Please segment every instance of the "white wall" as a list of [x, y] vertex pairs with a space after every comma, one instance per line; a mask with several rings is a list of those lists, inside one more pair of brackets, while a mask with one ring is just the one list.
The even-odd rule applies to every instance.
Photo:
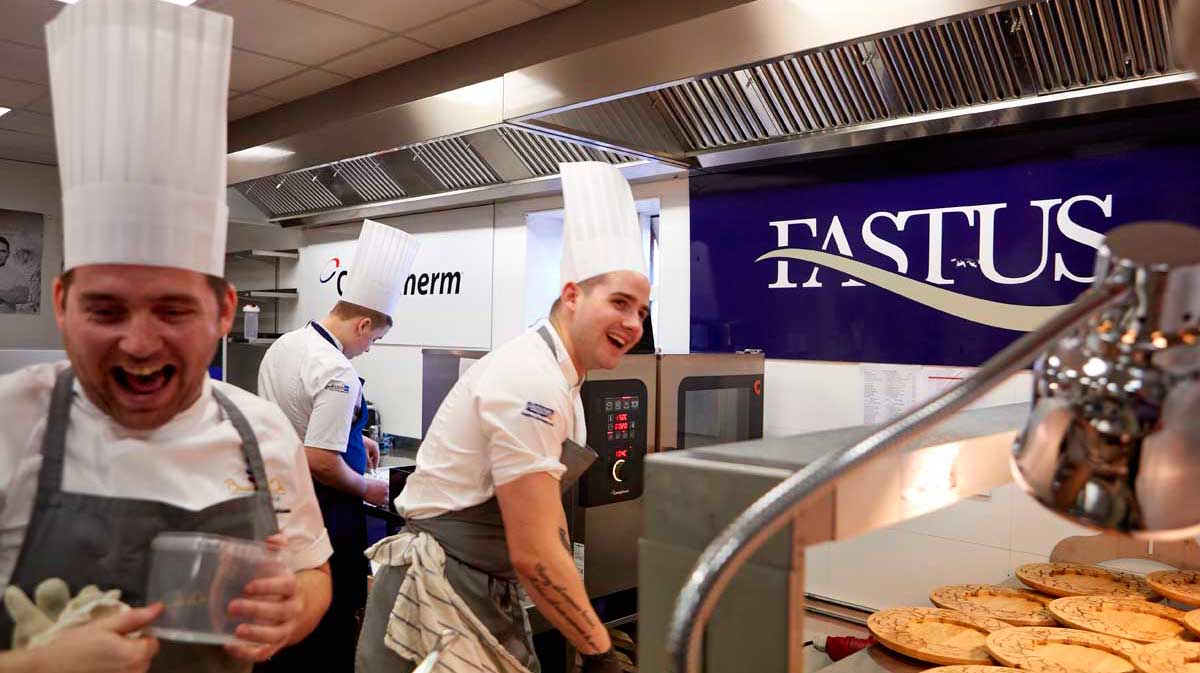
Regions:
[[57, 167], [0, 160], [0, 209], [5, 209], [41, 213], [45, 219], [43, 238], [41, 313], [34, 315], [0, 314], [0, 348], [19, 348], [52, 349], [61, 348], [61, 341], [54, 319], [50, 285], [62, 268], [62, 242], [60, 194]]

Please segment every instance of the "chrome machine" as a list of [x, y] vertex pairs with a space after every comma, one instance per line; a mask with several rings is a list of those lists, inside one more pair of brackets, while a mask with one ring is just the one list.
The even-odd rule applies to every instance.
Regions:
[[659, 450], [666, 451], [763, 438], [764, 369], [765, 359], [761, 352], [753, 353], [667, 355], [660, 356], [659, 371]]

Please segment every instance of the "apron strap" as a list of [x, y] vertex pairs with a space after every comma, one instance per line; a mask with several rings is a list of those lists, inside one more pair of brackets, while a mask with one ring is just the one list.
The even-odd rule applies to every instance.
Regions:
[[243, 454], [255, 483], [256, 491], [255, 496], [262, 508], [270, 514], [275, 530], [278, 530], [278, 524], [275, 516], [274, 505], [271, 499], [267, 477], [257, 438], [248, 421], [238, 407], [223, 393], [214, 387], [212, 391], [215, 398], [222, 410], [226, 413], [241, 439]]
[[74, 382], [73, 370], [67, 366], [56, 378], [51, 398], [42, 445], [43, 462], [39, 472], [38, 485], [39, 495], [61, 492], [64, 463], [66, 433], [68, 429]]
[[538, 328], [537, 332], [547, 345], [553, 355], [557, 358], [558, 354], [553, 340], [549, 332], [549, 327], [544, 324]]

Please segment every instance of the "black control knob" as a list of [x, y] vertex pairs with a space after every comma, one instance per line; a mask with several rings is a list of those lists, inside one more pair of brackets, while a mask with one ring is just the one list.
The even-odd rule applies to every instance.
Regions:
[[613, 463], [611, 471], [613, 480], [617, 482], [623, 482], [623, 470], [626, 460], [624, 459], [619, 459]]

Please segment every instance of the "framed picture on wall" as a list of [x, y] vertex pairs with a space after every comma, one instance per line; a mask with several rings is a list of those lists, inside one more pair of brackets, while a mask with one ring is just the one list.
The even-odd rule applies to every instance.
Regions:
[[38, 314], [40, 310], [44, 221], [43, 214], [0, 209], [0, 314], [7, 313]]

